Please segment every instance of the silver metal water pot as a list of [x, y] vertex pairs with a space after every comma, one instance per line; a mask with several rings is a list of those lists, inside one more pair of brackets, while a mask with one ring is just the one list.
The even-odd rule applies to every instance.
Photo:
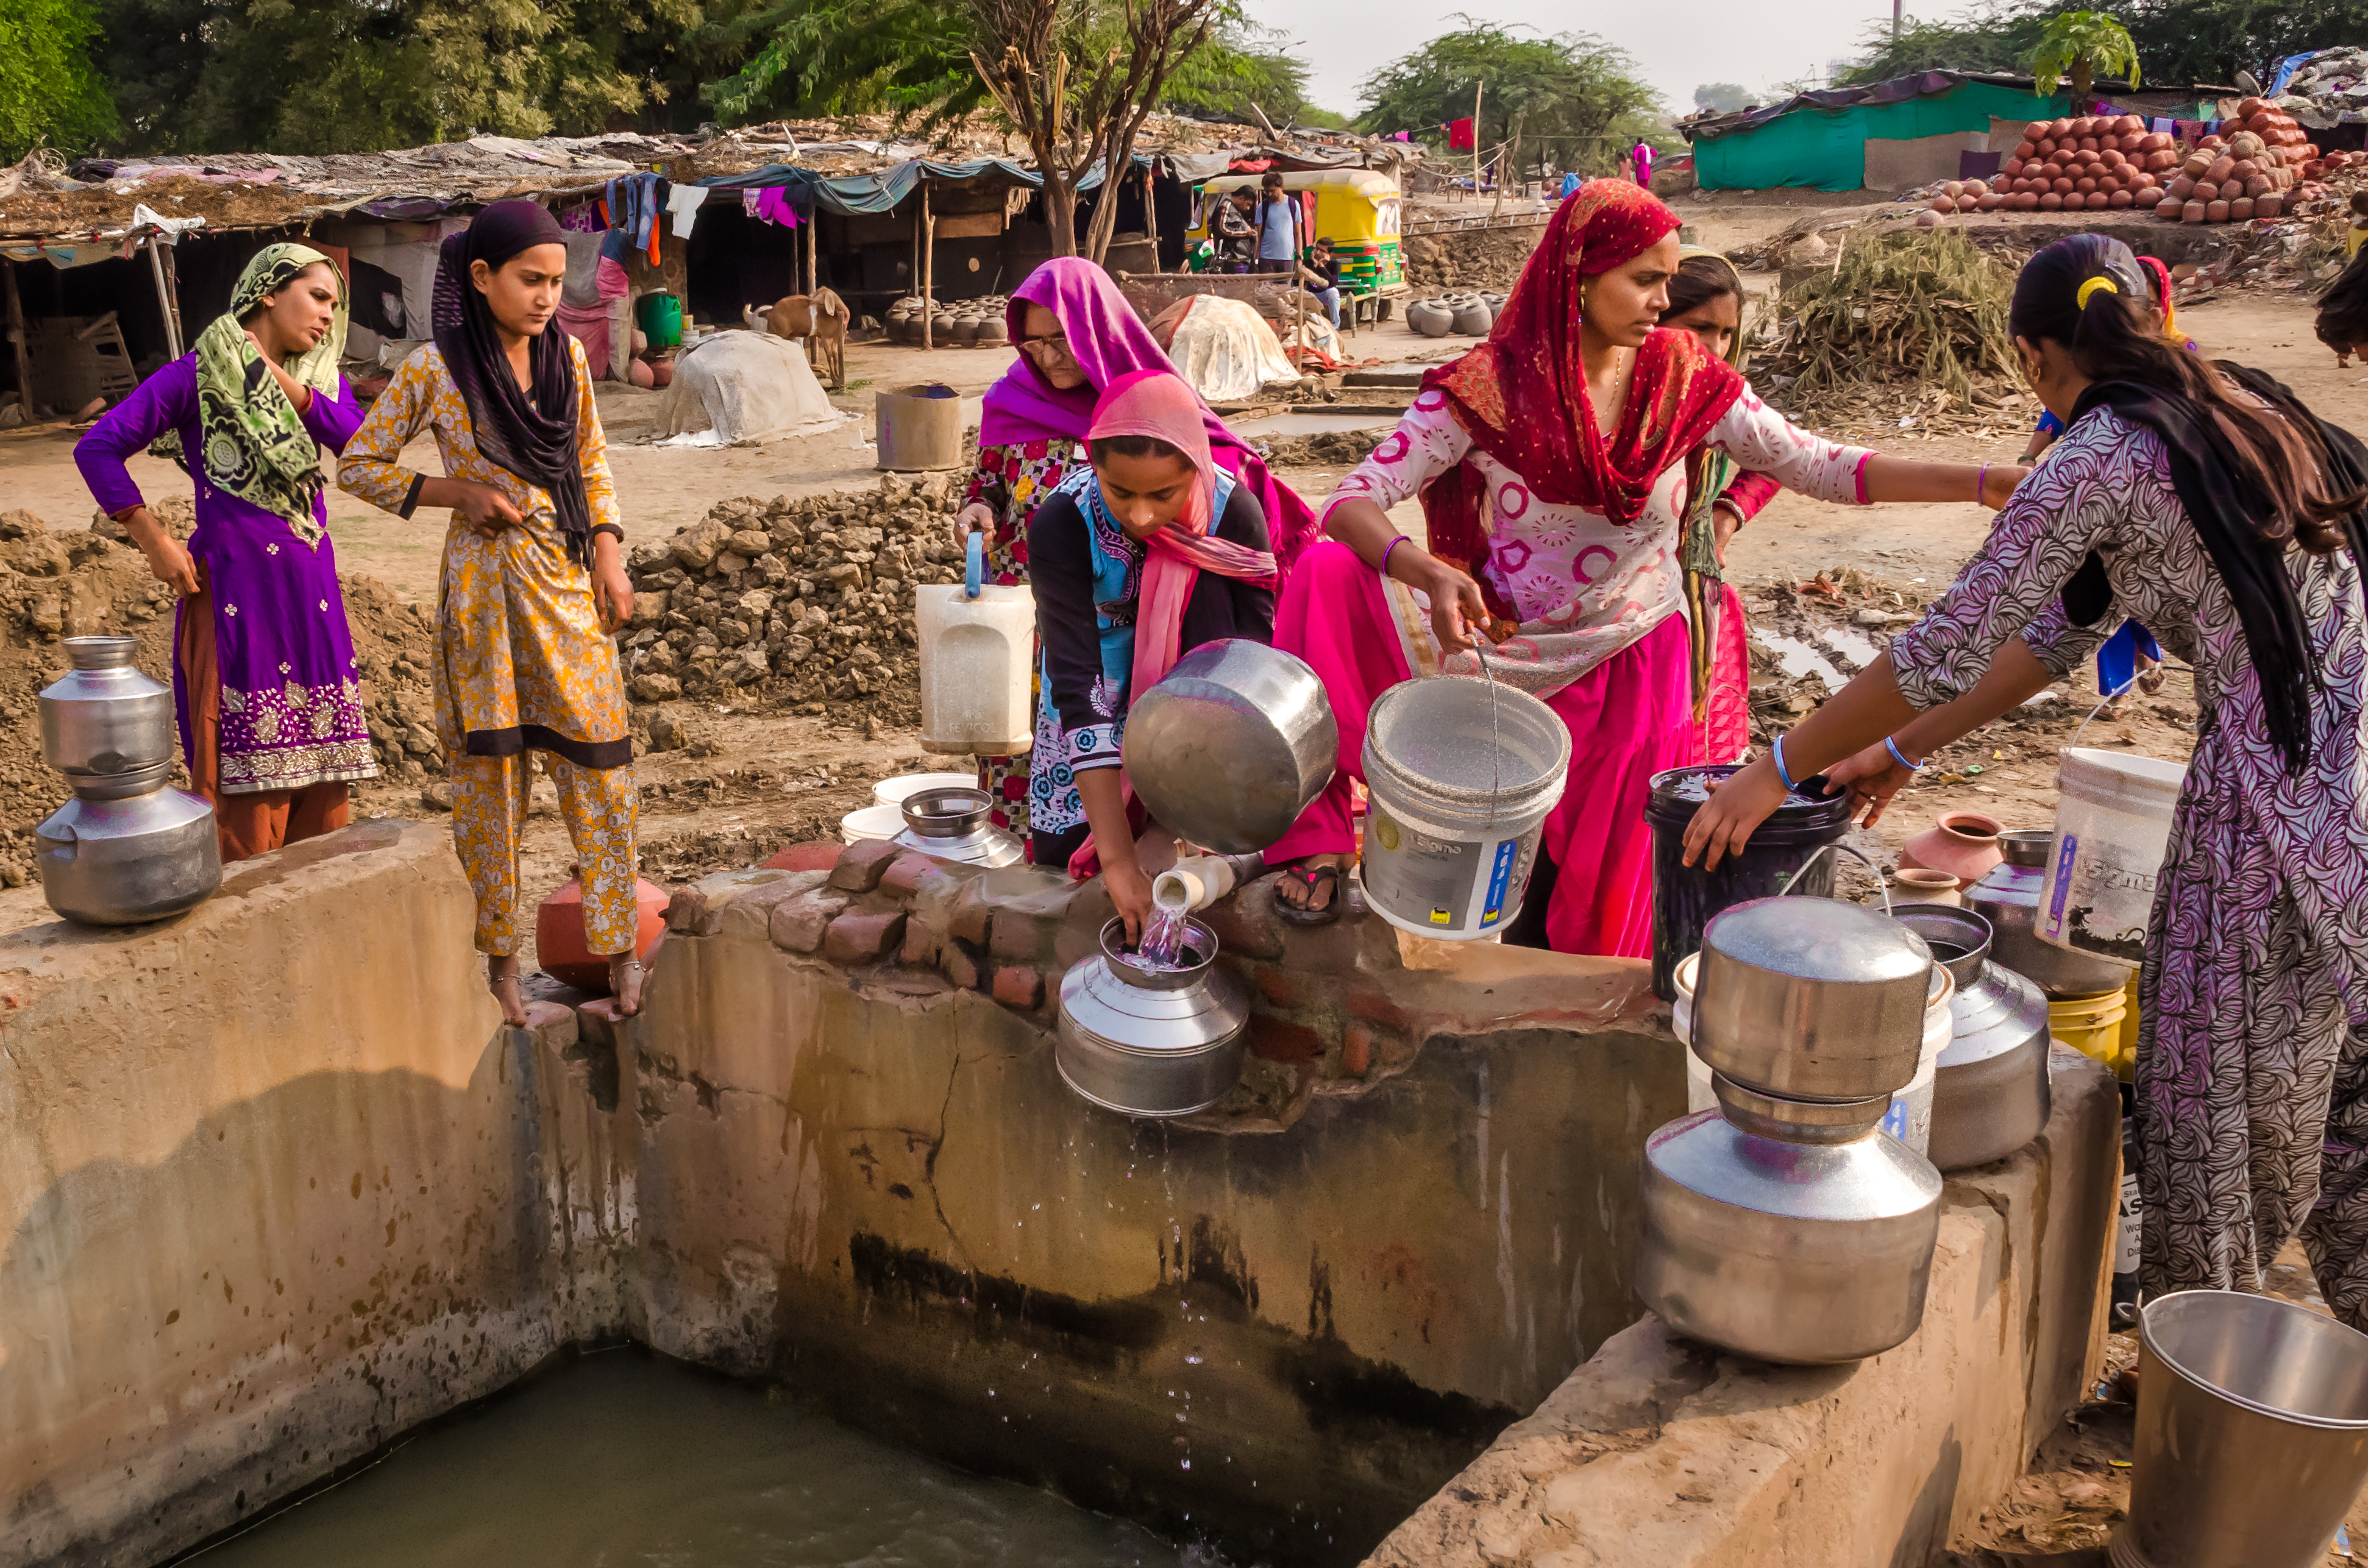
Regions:
[[2032, 981], [2049, 997], [2094, 995], [2124, 985], [2129, 972], [2124, 965], [2090, 958], [2041, 939], [2032, 929], [2045, 876], [2046, 859], [2053, 835], [2049, 828], [2000, 833], [1998, 840], [2005, 859], [1964, 893], [1966, 907], [1984, 917], [1993, 929], [1990, 960]]
[[1692, 1016], [1692, 1049], [1713, 1071], [1741, 1085], [1793, 1100], [1849, 1101], [1892, 1094], [1916, 1076], [1933, 966], [1930, 950], [1918, 934], [1877, 910], [1828, 899], [1773, 896], [1731, 906], [1712, 919], [1704, 930]]
[[1019, 836], [995, 826], [990, 820], [991, 800], [985, 791], [974, 788], [953, 786], [915, 791], [898, 803], [906, 827], [894, 835], [892, 842], [944, 861], [996, 868], [1016, 864], [1026, 857]]
[[214, 808], [203, 798], [160, 782], [146, 790], [106, 799], [106, 789], [82, 789], [36, 828], [37, 860], [47, 902], [59, 915], [82, 923], [109, 926], [158, 920], [193, 907], [219, 889], [222, 874]]
[[73, 668], [38, 695], [44, 759], [74, 784], [155, 767], [159, 782], [169, 771], [176, 744], [176, 721], [172, 688], [149, 677], [133, 664], [137, 642], [130, 636], [67, 637], [63, 644]]
[[1132, 1117], [1178, 1117], [1204, 1109], [1223, 1099], [1241, 1075], [1250, 1004], [1241, 982], [1213, 966], [1219, 947], [1213, 933], [1198, 920], [1188, 920], [1178, 967], [1170, 971], [1144, 968], [1124, 947], [1124, 922], [1113, 917], [1100, 929], [1100, 952], [1072, 966], [1061, 982], [1054, 1060], [1070, 1088], [1094, 1104]]
[[1338, 730], [1320, 677], [1294, 654], [1245, 639], [1227, 639], [1201, 645], [1180, 657], [1156, 687], [1132, 697], [1121, 746], [1130, 782], [1155, 820], [1192, 844], [1224, 854], [1260, 851], [1278, 842], [1329, 782], [1338, 759]]
[[1992, 960], [1989, 923], [1969, 909], [1928, 903], [1895, 905], [1894, 916], [1922, 936], [1956, 983], [1952, 1002], [1952, 1034], [1937, 1064], [1928, 1156], [1941, 1172], [1965, 1169], [2006, 1157], [2038, 1136], [2051, 1111], [2047, 999], [2033, 983]]
[[1847, 1106], [1784, 1103], [1722, 1079], [1713, 1080], [1721, 1108], [1673, 1120], [1648, 1137], [1644, 1163], [1636, 1290], [1672, 1331], [1764, 1360], [1800, 1364], [1838, 1364], [1873, 1356], [1907, 1339], [1920, 1324], [1938, 1230], [1941, 1178], [1930, 1164], [1877, 1127], [1889, 1094]]

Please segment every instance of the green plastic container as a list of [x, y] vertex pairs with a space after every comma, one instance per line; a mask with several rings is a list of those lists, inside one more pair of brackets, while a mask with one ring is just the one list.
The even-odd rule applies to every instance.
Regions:
[[652, 349], [679, 346], [682, 336], [683, 312], [681, 301], [670, 293], [652, 292], [642, 296], [636, 302], [636, 322]]

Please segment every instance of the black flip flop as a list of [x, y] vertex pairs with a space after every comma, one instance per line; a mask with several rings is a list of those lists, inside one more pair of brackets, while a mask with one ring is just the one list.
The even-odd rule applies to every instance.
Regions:
[[1330, 896], [1321, 909], [1297, 908], [1284, 902], [1279, 895], [1282, 881], [1276, 882], [1274, 899], [1278, 914], [1287, 923], [1306, 927], [1333, 924], [1339, 915], [1342, 898], [1342, 868], [1329, 865], [1311, 868], [1304, 862], [1295, 862], [1281, 869], [1282, 877], [1298, 879], [1306, 885], [1311, 895], [1317, 890], [1321, 879], [1330, 878]]

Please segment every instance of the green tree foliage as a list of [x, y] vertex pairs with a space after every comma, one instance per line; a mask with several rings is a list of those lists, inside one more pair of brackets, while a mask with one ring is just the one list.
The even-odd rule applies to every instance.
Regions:
[[1210, 42], [1179, 66], [1166, 93], [1165, 106], [1181, 113], [1254, 125], [1260, 111], [1278, 128], [1289, 125], [1324, 129], [1346, 128], [1347, 118], [1315, 105], [1306, 95], [1307, 64], [1290, 51], [1292, 40], [1281, 31], [1258, 26], [1236, 15], [1223, 24]]
[[102, 57], [131, 151], [327, 153], [370, 151], [488, 133], [514, 135], [585, 134], [643, 122], [690, 85], [698, 56], [684, 48], [685, 31], [702, 17], [695, 0], [102, 0], [108, 42]]
[[732, 74], [701, 85], [700, 94], [724, 124], [860, 113], [889, 113], [930, 119], [969, 112], [983, 104], [986, 96], [969, 58], [976, 39], [975, 20], [966, 6], [939, 0], [783, 0], [697, 29], [692, 40], [714, 55], [746, 60]]
[[1655, 139], [1663, 108], [1656, 93], [1639, 79], [1630, 57], [1588, 34], [1529, 35], [1465, 17], [1462, 30], [1441, 35], [1369, 76], [1360, 85], [1363, 108], [1357, 125], [1368, 132], [1412, 131], [1430, 145], [1444, 146], [1443, 124], [1472, 115], [1475, 86], [1484, 84], [1479, 140], [1484, 148], [1510, 142], [1535, 145], [1560, 168], [1614, 173], [1635, 138]]
[[[2302, 0], [2297, 4], [2271, 4], [2264, 0], [2135, 0], [2117, 13], [2146, 75], [2158, 84], [2234, 85], [2238, 72], [2250, 72], [2265, 85], [2278, 60], [2312, 50], [2368, 38], [2368, 0]], [[1837, 85], [1860, 85], [1934, 68], [2027, 73], [2050, 21], [2082, 9], [2078, 0], [1982, 6], [1947, 22], [1910, 19], [1895, 43], [1886, 23], [1869, 27], [1857, 62], [1837, 76]], [[2100, 65], [2099, 74], [2111, 75], [2115, 68]]]
[[0, 6], [0, 161], [14, 163], [35, 145], [48, 145], [70, 153], [80, 152], [115, 130], [115, 112], [89, 52], [99, 25], [85, 0], [7, 0]]
[[1718, 114], [1733, 113], [1762, 102], [1761, 96], [1740, 85], [1729, 83], [1713, 83], [1698, 85], [1693, 95], [1695, 108], [1700, 112]]
[[1950, 22], [1907, 17], [1896, 37], [1887, 22], [1870, 25], [1863, 38], [1860, 58], [1834, 75], [1836, 86], [1862, 85], [1929, 70], [1952, 70], [1972, 73], [2023, 74], [2038, 43], [2045, 18], [2036, 7], [2010, 8], [1990, 5]]
[[2124, 78], [2134, 88], [2140, 84], [2140, 69], [2135, 45], [2121, 22], [2101, 12], [2078, 10], [2056, 14], [2049, 18], [2031, 59], [2038, 96], [2053, 96], [2063, 80], [2068, 76], [2076, 104], [2085, 104], [2090, 99], [2094, 76], [2100, 72]]

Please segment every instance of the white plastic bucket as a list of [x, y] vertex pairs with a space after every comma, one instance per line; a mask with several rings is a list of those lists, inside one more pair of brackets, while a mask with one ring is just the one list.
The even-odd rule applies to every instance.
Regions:
[[[1879, 1126], [1920, 1155], [1928, 1153], [1938, 1061], [1952, 1038], [1954, 1023], [1952, 1008], [1955, 983], [1943, 966], [1934, 964], [1935, 984], [1928, 998], [1924, 1029], [1915, 1074], [1907, 1085], [1895, 1093], [1892, 1105]], [[1678, 995], [1673, 1006], [1673, 1030], [1685, 1042], [1690, 1112], [1717, 1109], [1712, 1070], [1691, 1048], [1691, 1016], [1699, 953], [1681, 960], [1673, 972]]]
[[848, 812], [842, 817], [840, 829], [843, 841], [849, 844], [871, 840], [892, 839], [906, 826], [900, 806], [875, 802]]
[[2035, 922], [2041, 938], [2074, 952], [2133, 967], [2141, 960], [2157, 880], [2186, 767], [2160, 759], [2088, 748], [2066, 750], [2059, 767], [2059, 804]]
[[875, 782], [872, 791], [875, 803], [894, 807], [900, 806], [908, 797], [924, 790], [950, 788], [977, 788], [978, 778], [975, 771], [957, 772], [917, 772], [900, 775]]
[[1570, 735], [1561, 720], [1539, 699], [1510, 687], [1484, 679], [1449, 676], [1405, 681], [1384, 692], [1370, 709], [1361, 762], [1370, 796], [1360, 867], [1368, 906], [1401, 930], [1438, 938], [1465, 940], [1496, 935], [1519, 914], [1543, 818], [1562, 797], [1570, 755]]
[[973, 532], [967, 538], [964, 584], [917, 585], [915, 591], [923, 750], [935, 754], [1017, 756], [1032, 747], [1031, 693], [1035, 641], [1035, 604], [1031, 588], [984, 585], [983, 535]]

